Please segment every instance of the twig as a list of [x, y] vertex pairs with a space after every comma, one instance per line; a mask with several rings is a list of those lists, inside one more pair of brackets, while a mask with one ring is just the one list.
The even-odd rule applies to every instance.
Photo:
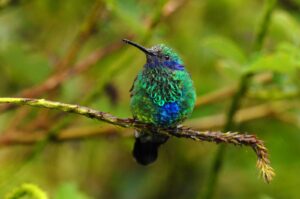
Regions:
[[9, 103], [19, 105], [26, 105], [50, 109], [54, 109], [65, 112], [78, 114], [90, 118], [95, 119], [118, 126], [126, 128], [132, 128], [142, 130], [151, 128], [151, 129], [155, 128], [156, 132], [158, 133], [181, 138], [186, 138], [198, 141], [205, 141], [219, 143], [225, 143], [243, 146], [250, 146], [255, 152], [258, 158], [257, 162], [257, 166], [260, 171], [262, 176], [266, 182], [270, 182], [274, 176], [274, 172], [270, 164], [266, 147], [264, 145], [263, 141], [259, 140], [256, 136], [247, 134], [242, 134], [227, 132], [228, 133], [205, 131], [198, 131], [185, 127], [179, 126], [176, 128], [157, 128], [153, 127], [153, 125], [137, 121], [131, 118], [119, 118], [108, 113], [103, 112], [99, 111], [86, 107], [77, 105], [69, 104], [58, 102], [50, 101], [43, 99], [17, 98], [0, 98], [0, 103]]
[[205, 141], [219, 143], [228, 143], [241, 146], [243, 145], [250, 146], [255, 152], [258, 158], [257, 162], [257, 166], [261, 173], [260, 173], [264, 180], [268, 183], [271, 181], [275, 174], [273, 169], [270, 165], [270, 162], [268, 158], [268, 154], [267, 149], [264, 145], [263, 141], [259, 140], [255, 135], [241, 134], [238, 132], [225, 132], [227, 133], [219, 132], [213, 132], [209, 131], [203, 132], [197, 131], [190, 129], [180, 128], [179, 132], [173, 133], [171, 130], [170, 134], [176, 137], [182, 137], [192, 139], [198, 141]]

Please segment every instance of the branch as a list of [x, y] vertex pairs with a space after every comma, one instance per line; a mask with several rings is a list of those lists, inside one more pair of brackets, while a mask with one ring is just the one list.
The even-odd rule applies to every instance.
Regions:
[[[281, 102], [269, 103], [263, 104], [241, 109], [236, 113], [235, 122], [239, 124], [244, 122], [269, 116], [273, 116], [281, 121], [290, 123], [296, 126], [296, 118], [290, 116], [287, 118], [283, 118], [279, 116], [285, 115], [283, 112], [292, 108], [299, 107], [299, 103], [292, 103], [289, 101], [279, 101]], [[84, 127], [73, 127], [65, 129], [61, 129], [59, 133], [55, 137], [55, 141], [68, 141], [100, 136], [103, 137], [128, 137], [132, 136], [131, 130], [124, 131], [120, 131], [120, 129], [112, 126], [106, 125], [99, 125], [91, 126], [89, 125]], [[34, 131], [30, 130], [30, 132], [26, 131], [11, 130], [0, 136], [0, 147], [12, 146], [17, 145], [30, 145], [40, 141], [44, 140], [48, 137], [49, 133], [48, 131], [43, 129], [44, 130], [36, 130]], [[200, 130], [211, 129], [215, 129], [223, 126], [225, 122], [225, 113], [199, 118], [189, 120], [186, 124], [191, 127]]]
[[[59, 134], [56, 134], [55, 141], [67, 141], [100, 136], [103, 137], [111, 137], [118, 136], [127, 137], [132, 136], [131, 130], [125, 131], [120, 131], [120, 129], [112, 126], [106, 125], [101, 125], [91, 126], [89, 125], [84, 127], [72, 127], [65, 129], [60, 130]], [[284, 115], [283, 112], [292, 108], [300, 106], [299, 104], [288, 101], [282, 101], [278, 102], [270, 103], [263, 104], [241, 109], [236, 113], [235, 122], [240, 124], [244, 122], [269, 116], [273, 116], [279, 119], [278, 116]], [[44, 130], [35, 130], [33, 133], [31, 129], [30, 132], [26, 131], [11, 130], [0, 136], [0, 147], [3, 147], [17, 145], [30, 145], [40, 141], [46, 139], [49, 134], [48, 131], [43, 129]], [[189, 120], [186, 124], [187, 125], [198, 130], [215, 129], [223, 126], [226, 118], [225, 113], [221, 113], [223, 114], [218, 114]]]
[[94, 119], [108, 123], [118, 126], [126, 128], [132, 128], [142, 130], [152, 128], [152, 130], [154, 127], [157, 133], [180, 138], [186, 138], [191, 139], [197, 141], [204, 141], [218, 143], [225, 143], [242, 146], [250, 146], [255, 152], [258, 158], [257, 162], [257, 166], [261, 173], [261, 175], [266, 182], [270, 182], [275, 174], [271, 166], [268, 157], [268, 153], [266, 148], [262, 140], [258, 139], [256, 136], [248, 134], [239, 134], [236, 132], [226, 132], [228, 133], [205, 131], [197, 131], [186, 127], [180, 126], [176, 128], [156, 128], [153, 125], [137, 121], [131, 118], [119, 118], [108, 113], [103, 112], [99, 111], [86, 107], [72, 104], [68, 104], [59, 102], [50, 101], [43, 99], [19, 98], [0, 98], [0, 103], [8, 103], [18, 105], [26, 105], [50, 109], [55, 109], [61, 111], [82, 115], [89, 118]]

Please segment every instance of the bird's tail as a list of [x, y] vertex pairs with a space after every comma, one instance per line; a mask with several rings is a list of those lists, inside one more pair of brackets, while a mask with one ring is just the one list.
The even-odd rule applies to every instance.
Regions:
[[164, 135], [160, 135], [156, 133], [144, 133], [136, 132], [134, 148], [133, 149], [133, 155], [136, 160], [139, 164], [146, 165], [152, 163], [157, 159], [159, 147], [167, 141], [169, 137]]

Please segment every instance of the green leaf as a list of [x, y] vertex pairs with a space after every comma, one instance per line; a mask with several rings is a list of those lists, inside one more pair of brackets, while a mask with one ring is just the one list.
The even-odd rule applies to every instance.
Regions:
[[2, 60], [1, 64], [4, 68], [9, 78], [18, 82], [22, 85], [29, 85], [36, 84], [44, 80], [51, 72], [51, 68], [47, 58], [42, 55], [44, 54], [29, 51], [24, 48], [24, 46], [20, 46], [20, 44], [12, 44], [4, 50], [0, 52], [0, 57]]
[[243, 71], [247, 73], [252, 72], [259, 72], [268, 71], [284, 73], [290, 73], [296, 71], [294, 70], [300, 67], [300, 52], [298, 48], [297, 47], [287, 43], [283, 43], [278, 46], [278, 47], [276, 51], [270, 54], [262, 55], [259, 56]]
[[[124, 21], [125, 25], [131, 27], [129, 28], [135, 32], [140, 33], [146, 32], [145, 31], [145, 27], [140, 24], [142, 24], [141, 20], [141, 16], [142, 14], [141, 9], [135, 0], [129, 0], [125, 1], [117, 0], [105, 0], [106, 5], [118, 18], [120, 20]], [[117, 26], [120, 27], [120, 26], [121, 25]]]
[[58, 189], [54, 197], [54, 199], [90, 199], [90, 197], [89, 197], [80, 191], [74, 183], [63, 183]]
[[231, 61], [227, 59], [222, 59], [218, 61], [216, 65], [217, 69], [219, 72], [219, 73], [228, 78], [232, 80], [236, 79], [240, 77], [243, 71], [241, 69], [241, 65], [240, 65], [235, 62]]
[[[299, 44], [300, 42], [300, 36], [299, 38], [300, 32], [300, 28], [299, 23], [295, 20], [296, 19], [287, 12], [283, 11], [276, 11], [273, 16], [272, 23], [272, 27], [275, 31], [278, 35], [278, 33], [282, 33], [292, 41], [292, 42], [297, 43]], [[282, 38], [282, 35], [281, 37], [278, 38]]]
[[242, 64], [246, 62], [246, 57], [243, 51], [242, 50], [236, 43], [229, 39], [224, 37], [218, 36], [212, 36], [214, 37], [209, 37], [205, 39], [201, 42], [203, 42], [202, 44], [204, 47], [205, 48], [218, 56], [219, 56], [225, 59], [228, 59], [237, 63]]

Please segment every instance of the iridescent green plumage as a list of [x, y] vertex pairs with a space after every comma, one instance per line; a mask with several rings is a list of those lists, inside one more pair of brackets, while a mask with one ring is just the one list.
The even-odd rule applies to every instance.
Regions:
[[[132, 42], [126, 40], [126, 42], [135, 46], [144, 51], [147, 57], [147, 62], [136, 78], [136, 79], [131, 90], [131, 101], [130, 105], [133, 116], [138, 120], [143, 122], [150, 123], [155, 127], [175, 127], [188, 117], [192, 113], [196, 96], [193, 84], [189, 74], [185, 69], [182, 61], [178, 55], [170, 48], [162, 44], [147, 49]], [[159, 135], [154, 132], [151, 131], [147, 132], [137, 132], [136, 137], [136, 142], [134, 151], [134, 155], [138, 162], [144, 164], [148, 164], [152, 162], [156, 159], [158, 147], [167, 140], [167, 137]]]
[[[154, 69], [144, 68], [138, 75], [131, 92], [132, 97], [131, 100], [131, 104], [130, 104], [133, 116], [139, 120], [144, 122], [151, 123], [158, 126], [175, 126], [180, 123], [190, 115], [193, 109], [195, 101], [195, 94], [192, 81], [191, 82], [190, 76], [185, 70], [179, 71], [175, 71], [171, 69], [167, 68]], [[170, 117], [170, 121], [160, 121], [159, 115], [162, 108], [166, 103], [174, 103], [178, 104], [179, 109], [178, 114]]]

